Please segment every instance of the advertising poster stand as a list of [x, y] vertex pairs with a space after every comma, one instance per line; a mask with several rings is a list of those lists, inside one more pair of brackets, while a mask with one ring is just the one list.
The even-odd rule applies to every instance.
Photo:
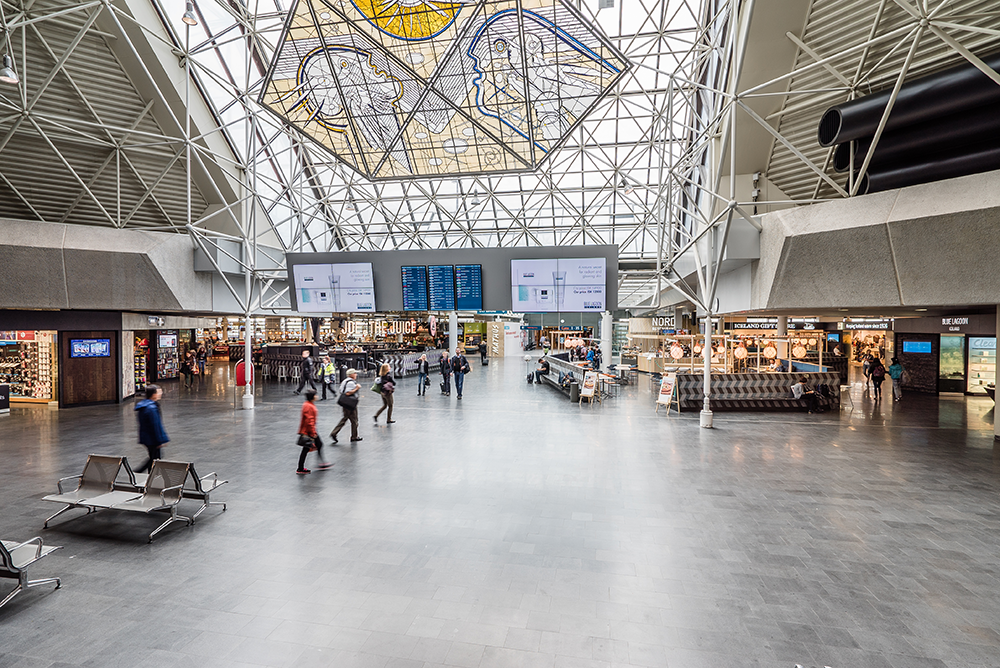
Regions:
[[598, 374], [594, 371], [586, 371], [584, 375], [582, 386], [580, 388], [580, 397], [579, 402], [582, 403], [583, 398], [587, 398], [589, 402], [592, 402], [595, 396], [600, 403], [601, 397], [597, 392]]
[[654, 412], [658, 412], [659, 405], [665, 405], [667, 409], [667, 414], [669, 417], [671, 405], [676, 405], [677, 412], [680, 412], [679, 398], [676, 386], [676, 372], [670, 372], [662, 375], [661, 385]]

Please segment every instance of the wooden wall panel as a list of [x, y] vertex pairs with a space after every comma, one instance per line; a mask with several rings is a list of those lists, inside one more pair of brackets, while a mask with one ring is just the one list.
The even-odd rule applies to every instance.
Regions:
[[[59, 331], [59, 341], [60, 407], [66, 407], [119, 401], [118, 392], [120, 345], [120, 331]], [[81, 358], [70, 358], [70, 339], [105, 339], [111, 339], [111, 357]]]

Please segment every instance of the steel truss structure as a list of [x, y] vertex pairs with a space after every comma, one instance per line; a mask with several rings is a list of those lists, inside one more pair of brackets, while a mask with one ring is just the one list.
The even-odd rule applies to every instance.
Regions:
[[[621, 250], [620, 305], [657, 308], [665, 289], [675, 289], [703, 312], [710, 313], [730, 227], [736, 219], [758, 226], [755, 213], [856, 193], [859, 174], [838, 175], [831, 168], [831, 151], [815, 142], [816, 121], [827, 106], [965, 59], [983, 67], [977, 55], [1000, 44], [1000, 13], [987, 0], [810, 0], [802, 30], [784, 35], [796, 47], [793, 59], [774, 76], [754, 81], [743, 69], [754, 53], [753, 27], [762, 12], [801, 8], [803, 3], [736, 0], [580, 0], [572, 3], [576, 14], [596, 27], [632, 64], [615, 88], [570, 133], [536, 173], [463, 175], [431, 180], [368, 181], [262, 108], [259, 102], [289, 9], [284, 0], [198, 0], [190, 3], [189, 23], [179, 3], [162, 0], [2, 0], [3, 49], [13, 57], [20, 84], [0, 86], [0, 213], [14, 218], [185, 232], [206, 252], [244, 312], [260, 312], [288, 305], [282, 264], [284, 251], [306, 251], [593, 244], [617, 244]], [[772, 199], [741, 195], [737, 180], [755, 172], [774, 187]], [[771, 138], [768, 152], [749, 156], [742, 138], [763, 131]]]

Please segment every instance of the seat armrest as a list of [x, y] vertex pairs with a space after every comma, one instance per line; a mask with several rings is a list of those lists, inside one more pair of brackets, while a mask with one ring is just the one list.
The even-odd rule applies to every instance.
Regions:
[[202, 482], [206, 481], [209, 478], [213, 478], [216, 485], [218, 482], [218, 476], [217, 472], [212, 472], [204, 476], [201, 476], [199, 480]]
[[[165, 499], [165, 493], [170, 491], [177, 490], [183, 490], [185, 484], [181, 483], [183, 484], [173, 486], [160, 490], [159, 494], [161, 502], [164, 506], [168, 504]], [[177, 500], [178, 503], [180, 501], [180, 497]]]
[[79, 480], [82, 479], [82, 474], [77, 474], [79, 475], [70, 476], [62, 478], [57, 481], [57, 487], [59, 494], [65, 493], [62, 488], [63, 482], [73, 479]]
[[11, 551], [12, 552], [15, 550], [30, 544], [32, 543], [36, 543], [37, 547], [36, 546], [35, 557], [36, 559], [40, 557], [43, 545], [42, 540], [40, 536], [36, 536], [15, 546]]

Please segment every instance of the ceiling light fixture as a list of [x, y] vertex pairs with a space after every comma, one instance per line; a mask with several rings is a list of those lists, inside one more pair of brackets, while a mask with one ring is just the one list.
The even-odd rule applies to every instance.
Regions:
[[920, 312], [925, 312], [929, 309], [925, 308], [916, 308], [915, 311]]
[[13, 68], [14, 63], [11, 57], [5, 53], [2, 58], [2, 68], [0, 68], [0, 82], [11, 84], [15, 84], [19, 83], [19, 79]]
[[186, 10], [182, 17], [182, 21], [189, 26], [198, 26], [198, 21], [194, 13], [194, 8], [192, 0], [188, 0], [186, 3]]

